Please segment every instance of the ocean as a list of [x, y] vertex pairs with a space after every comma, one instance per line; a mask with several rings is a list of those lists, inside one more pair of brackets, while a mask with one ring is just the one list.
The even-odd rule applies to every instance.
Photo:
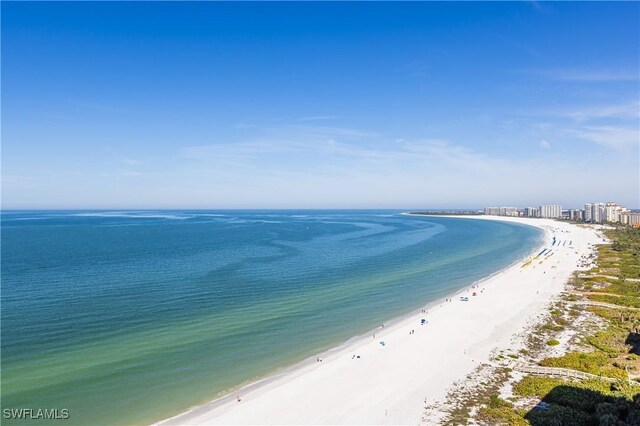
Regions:
[[[443, 217], [407, 216], [398, 211], [155, 211], [2, 211], [1, 296], [2, 366], [2, 409], [42, 409], [68, 411], [67, 425], [118, 425], [145, 424], [175, 415], [220, 394], [302, 360], [450, 294], [517, 261], [539, 246], [543, 234], [539, 229], [512, 223]], [[16, 421], [3, 419], [4, 424], [48, 424], [44, 420]]]

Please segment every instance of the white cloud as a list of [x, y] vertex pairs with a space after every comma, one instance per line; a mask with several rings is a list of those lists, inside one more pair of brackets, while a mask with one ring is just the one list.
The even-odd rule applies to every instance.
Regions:
[[[485, 145], [476, 140], [475, 148], [445, 139], [388, 137], [361, 129], [313, 126], [280, 126], [256, 131], [255, 137], [240, 141], [199, 142], [183, 149], [160, 169], [137, 171], [117, 169], [102, 175], [93, 169], [82, 179], [89, 183], [68, 194], [63, 189], [73, 186], [73, 179], [62, 175], [35, 177], [33, 182], [8, 181], [3, 189], [14, 207], [34, 207], [34, 201], [59, 206], [82, 198], [85, 208], [96, 208], [107, 205], [137, 208], [360, 208], [479, 207], [493, 203], [519, 205], [552, 202], [575, 206], [592, 199], [614, 199], [637, 208], [638, 178], [637, 159], [614, 150], [583, 149], [564, 159], [555, 149], [554, 154], [506, 151], [483, 152]], [[534, 149], [536, 139], [542, 147], [546, 139], [570, 143], [570, 137], [590, 140], [605, 145], [628, 144], [628, 139], [637, 133], [635, 129], [599, 126], [589, 126], [571, 130], [559, 126], [547, 129], [537, 137], [529, 135], [524, 140]], [[610, 185], [610, 181], [601, 176], [614, 176], [626, 185]], [[133, 168], [137, 160], [117, 162], [125, 169]], [[19, 175], [20, 170], [10, 170], [10, 175]], [[145, 159], [145, 169], [151, 166]]]
[[603, 105], [603, 106], [569, 110], [559, 114], [580, 121], [584, 121], [607, 118], [626, 119], [638, 119], [640, 116], [640, 103], [636, 102], [630, 102], [616, 105]]
[[247, 166], [252, 163], [263, 162], [271, 158], [290, 156], [296, 156], [300, 158], [312, 158], [316, 159], [320, 156], [335, 156], [363, 155], [368, 151], [364, 149], [357, 150], [357, 145], [348, 142], [357, 142], [362, 143], [363, 140], [376, 140], [380, 137], [374, 133], [357, 129], [319, 126], [285, 126], [277, 128], [270, 128], [263, 131], [264, 135], [249, 140], [238, 142], [219, 142], [211, 144], [186, 147], [181, 150], [181, 157], [190, 160], [215, 161]]
[[536, 75], [551, 80], [559, 81], [582, 82], [597, 82], [620, 81], [636, 81], [640, 79], [637, 70], [621, 70], [601, 69], [597, 70], [591, 69], [550, 69], [546, 70], [526, 70], [524, 73]]
[[568, 135], [577, 138], [593, 142], [609, 148], [619, 149], [640, 144], [640, 129], [636, 128], [605, 126], [586, 126], [580, 129], [566, 131]]
[[[517, 122], [529, 128], [529, 132], [541, 139], [537, 146], [541, 148], [550, 148], [547, 137], [562, 141], [567, 144], [573, 143], [579, 149], [576, 140], [591, 142], [607, 148], [620, 150], [636, 146], [640, 143], [640, 103], [633, 101], [614, 104], [607, 104], [598, 106], [557, 108], [517, 113], [518, 118]], [[536, 121], [540, 117], [544, 121]]]

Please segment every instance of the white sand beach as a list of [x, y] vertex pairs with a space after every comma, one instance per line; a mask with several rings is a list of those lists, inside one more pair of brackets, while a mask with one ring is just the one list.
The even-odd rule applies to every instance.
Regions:
[[[418, 312], [382, 329], [375, 330], [375, 338], [371, 335], [324, 354], [322, 362], [307, 361], [258, 385], [246, 387], [228, 396], [164, 421], [162, 425], [186, 424], [190, 425], [211, 424], [419, 424], [427, 402], [443, 398], [451, 385], [471, 372], [482, 362], [488, 361], [493, 348], [508, 346], [514, 334], [521, 332], [532, 319], [546, 309], [548, 302], [561, 291], [572, 272], [578, 268], [579, 257], [592, 251], [591, 245], [602, 241], [594, 229], [551, 220], [480, 216], [472, 219], [511, 221], [540, 227], [546, 230], [544, 245], [535, 252], [534, 257], [544, 248], [552, 250], [523, 266], [524, 260], [472, 287], [472, 283], [449, 301], [428, 309], [427, 313]], [[467, 296], [469, 301], [461, 301], [459, 296]], [[421, 318], [427, 318], [427, 324], [421, 325]], [[554, 236], [557, 243], [552, 246]]]

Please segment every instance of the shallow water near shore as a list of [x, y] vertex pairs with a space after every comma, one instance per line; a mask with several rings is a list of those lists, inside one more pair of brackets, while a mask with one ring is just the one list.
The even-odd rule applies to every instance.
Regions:
[[166, 211], [56, 212], [2, 212], [2, 346], [3, 408], [68, 408], [71, 418], [64, 424], [143, 424], [169, 417], [214, 397], [218, 393], [315, 354], [394, 317], [420, 307], [511, 264], [534, 249], [542, 236], [540, 229], [504, 222], [402, 215], [394, 211]]

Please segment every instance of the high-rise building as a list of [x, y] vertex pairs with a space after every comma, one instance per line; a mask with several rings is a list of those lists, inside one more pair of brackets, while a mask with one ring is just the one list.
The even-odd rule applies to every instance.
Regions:
[[579, 209], [571, 209], [573, 210], [569, 210], [569, 219], [575, 221], [582, 221], [584, 220], [583, 211]]
[[629, 225], [630, 223], [630, 215], [631, 213], [627, 211], [620, 213], [620, 223], [624, 225]]
[[632, 212], [625, 209], [625, 211], [621, 212], [620, 215], [620, 222], [625, 225], [628, 225], [636, 227], [640, 227], [640, 212]]
[[520, 214], [519, 210], [515, 207], [484, 207], [484, 214], [487, 215], [510, 216], [519, 216]]
[[613, 202], [607, 202], [604, 208], [603, 222], [617, 223], [621, 221], [620, 215], [627, 210], [618, 204]]
[[587, 222], [591, 222], [592, 220], [592, 210], [593, 204], [591, 203], [587, 203], [585, 204], [584, 215], [584, 221]]
[[499, 215], [500, 213], [500, 208], [498, 207], [485, 207], [484, 210], [484, 214], [487, 215]]
[[618, 222], [619, 220], [619, 211], [616, 207], [612, 206], [605, 206], [604, 210], [603, 211], [603, 219], [602, 217], [603, 222]]
[[540, 217], [545, 218], [561, 218], [562, 216], [562, 207], [559, 205], [541, 205], [539, 208], [540, 213]]
[[616, 223], [623, 222], [621, 214], [629, 210], [614, 202], [609, 202], [605, 203], [585, 203], [585, 221], [593, 223], [606, 223], [604, 222]]
[[578, 209], [574, 209], [562, 210], [562, 205], [541, 205], [538, 207], [527, 207], [523, 208], [509, 207], [485, 207], [483, 212], [487, 215], [525, 217], [535, 217], [581, 221], [593, 223], [620, 223], [640, 227], [640, 213], [636, 212], [632, 212], [616, 203], [613, 202], [601, 203], [585, 203], [584, 210]]
[[592, 204], [591, 215], [591, 222], [594, 223], [602, 223], [603, 221], [604, 212], [605, 204], [603, 203], [594, 203]]

